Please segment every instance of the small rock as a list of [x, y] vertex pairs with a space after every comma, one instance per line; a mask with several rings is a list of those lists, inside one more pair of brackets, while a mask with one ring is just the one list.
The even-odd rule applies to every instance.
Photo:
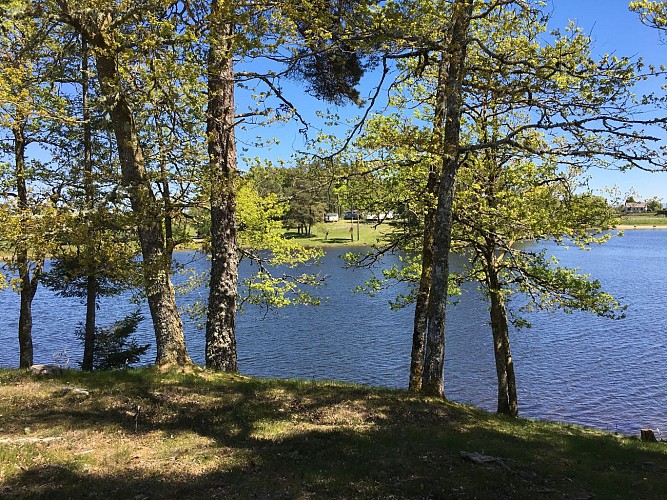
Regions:
[[84, 396], [89, 396], [89, 391], [82, 389], [74, 387], [68, 386], [62, 388], [63, 394], [70, 394]]
[[33, 365], [29, 368], [31, 373], [38, 376], [57, 376], [62, 374], [63, 370], [60, 366], [47, 364], [48, 365], [38, 364], [37, 365]]

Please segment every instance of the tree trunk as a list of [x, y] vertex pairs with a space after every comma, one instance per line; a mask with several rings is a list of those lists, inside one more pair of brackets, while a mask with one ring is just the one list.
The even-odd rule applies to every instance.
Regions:
[[92, 371], [94, 363], [94, 352], [96, 325], [97, 278], [92, 274], [87, 277], [86, 298], [86, 315], [84, 337], [84, 349], [81, 367], [82, 371]]
[[210, 287], [206, 333], [206, 367], [234, 373], [238, 370], [235, 331], [236, 300], [238, 275], [238, 259], [236, 243], [236, 198], [235, 189], [237, 166], [234, 121], [235, 117], [233, 56], [232, 49], [233, 26], [229, 18], [233, 9], [232, 3], [212, 0], [211, 4], [208, 64], [208, 105], [207, 128], [209, 161], [211, 221], [211, 268]]
[[[36, 283], [33, 285], [29, 277], [29, 269], [26, 273], [23, 269], [20, 272], [21, 291], [20, 294], [20, 306], [18, 336], [19, 338], [19, 364], [20, 368], [29, 368], [33, 363], [32, 320], [32, 302], [37, 288]], [[21, 263], [20, 268], [24, 267]], [[27, 271], [27, 264], [25, 268]]]
[[518, 416], [518, 405], [513, 363], [510, 350], [508, 324], [506, 310], [500, 287], [499, 278], [494, 256], [487, 254], [487, 274], [490, 302], [491, 300], [490, 316], [494, 345], [494, 349], [498, 386], [498, 400], [497, 413], [506, 414], [514, 417]]
[[[433, 240], [436, 229], [436, 209], [435, 205], [430, 205], [425, 216], [422, 252], [422, 266], [418, 291], [416, 301], [413, 328], [413, 336], [409, 384], [409, 391], [421, 391], [422, 385], [426, 341], [428, 302], [432, 279], [433, 261]], [[434, 139], [438, 151], [442, 142], [443, 128], [445, 117], [445, 105], [447, 65], [446, 57], [442, 53], [438, 65], [438, 79], [436, 89], [434, 122], [433, 127]], [[439, 174], [434, 168], [431, 167], [425, 192], [435, 200], [438, 194]]]
[[20, 368], [29, 368], [33, 363], [32, 321], [32, 313], [31, 308], [33, 295], [31, 292], [31, 288], [29, 284], [29, 273], [24, 271], [24, 267], [20, 261], [19, 264], [20, 268], [19, 277], [21, 284], [19, 323], [18, 328], [19, 350], [19, 364]]
[[106, 52], [99, 52], [96, 58], [96, 63], [103, 95], [105, 99], [116, 139], [124, 184], [128, 187], [132, 209], [135, 215], [143, 259], [143, 271], [147, 297], [155, 332], [157, 353], [156, 365], [187, 365], [192, 363], [186, 349], [181, 319], [176, 306], [174, 289], [170, 279], [171, 263], [165, 252], [165, 244], [162, 223], [163, 215], [151, 187], [144, 164], [143, 153], [139, 144], [134, 118], [127, 101], [122, 91], [116, 58]]
[[[427, 235], [425, 231], [422, 255], [422, 268], [418, 293], [416, 298], [411, 355], [411, 360], [409, 382], [409, 391], [420, 391], [422, 387], [427, 320], [428, 294], [431, 282], [432, 250], [432, 240], [427, 242]], [[428, 220], [429, 214], [426, 215]]]
[[468, 41], [468, 33], [474, 4], [469, 0], [457, 0], [454, 6], [452, 33], [447, 52], [447, 59], [449, 63], [445, 96], [445, 113], [446, 117], [441, 151], [443, 165], [438, 192], [438, 200], [436, 217], [437, 227], [434, 234], [433, 269], [427, 312], [427, 330], [422, 392], [430, 396], [444, 397], [445, 324], [446, 320], [446, 305], [448, 294], [449, 268], [449, 253], [451, 246], [452, 210], [456, 174], [459, 164], [459, 139], [461, 126], [462, 90], [462, 83], [465, 72], [465, 64]]
[[88, 211], [88, 242], [85, 247], [87, 272], [86, 301], [86, 315], [84, 335], [84, 348], [81, 367], [82, 371], [92, 371], [94, 363], [94, 350], [96, 327], [96, 307], [98, 286], [96, 272], [97, 265], [94, 253], [95, 229], [91, 219], [94, 206], [95, 189], [93, 178], [92, 155], [92, 140], [89, 105], [89, 94], [88, 56], [87, 42], [82, 38], [82, 64], [81, 68], [82, 78], [82, 105], [84, 160], [84, 184], [86, 199], [86, 207]]
[[176, 245], [173, 228], [174, 224], [174, 208], [171, 197], [168, 168], [167, 165], [167, 152], [164, 145], [165, 140], [160, 123], [159, 113], [156, 111], [154, 115], [155, 124], [158, 146], [161, 192], [163, 207], [165, 235], [165, 255], [171, 262]]
[[[19, 367], [28, 369], [33, 363], [32, 318], [32, 304], [38, 284], [41, 267], [41, 262], [38, 262], [31, 276], [29, 261], [28, 248], [24, 243], [18, 243], [16, 250], [17, 267], [20, 286], [20, 306], [18, 330], [19, 350]], [[13, 130], [14, 142], [15, 170], [18, 204], [18, 208], [22, 219], [28, 216], [28, 196], [25, 167], [25, 150], [26, 144], [24, 124], [19, 124]]]
[[444, 386], [445, 333], [447, 290], [449, 278], [449, 252], [451, 245], [452, 204], [455, 180], [455, 166], [448, 165], [447, 170], [441, 178], [440, 193], [438, 205], [437, 222], [438, 227], [435, 232], [434, 243], [432, 279], [427, 310], [427, 321], [426, 342], [422, 388], [422, 392], [430, 396], [445, 397]]

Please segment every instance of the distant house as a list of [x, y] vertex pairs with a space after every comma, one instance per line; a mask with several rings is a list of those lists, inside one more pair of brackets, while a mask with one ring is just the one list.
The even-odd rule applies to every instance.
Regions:
[[648, 208], [646, 203], [640, 202], [626, 202], [624, 206], [624, 213], [626, 214], [631, 213], [648, 212]]

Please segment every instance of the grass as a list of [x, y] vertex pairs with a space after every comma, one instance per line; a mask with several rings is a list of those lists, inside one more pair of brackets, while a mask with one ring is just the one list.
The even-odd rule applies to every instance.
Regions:
[[639, 213], [635, 214], [631, 214], [620, 216], [620, 225], [626, 227], [631, 227], [635, 226], [642, 227], [667, 227], [667, 217], [657, 215], [654, 213]]
[[379, 224], [362, 221], [358, 224], [357, 221], [340, 221], [329, 223], [318, 223], [312, 229], [310, 236], [299, 235], [296, 231], [286, 231], [285, 237], [298, 241], [305, 246], [315, 247], [350, 246], [370, 246], [382, 241], [386, 235], [391, 231], [393, 227], [391, 223], [385, 223]]
[[[383, 241], [385, 237], [393, 228], [393, 223], [368, 223], [362, 220], [358, 225], [356, 221], [342, 221], [331, 223], [318, 223], [313, 226], [310, 235], [306, 236], [294, 230], [286, 230], [284, 234], [286, 238], [296, 241], [305, 246], [323, 248], [328, 247], [371, 246]], [[179, 245], [179, 250], [192, 250], [201, 248], [201, 240], [195, 238], [190, 244]], [[352, 227], [352, 234], [349, 232]]]
[[[503, 418], [465, 406], [419, 397], [406, 392], [332, 383], [265, 380], [197, 371], [188, 374], [142, 369], [91, 374], [69, 371], [54, 379], [38, 379], [23, 371], [0, 371], [0, 497], [14, 498], [334, 498], [663, 498], [667, 489], [667, 443], [646, 443], [577, 426]], [[476, 452], [498, 459], [486, 466], [466, 460], [461, 452]], [[63, 391], [66, 385], [89, 390], [89, 397]]]

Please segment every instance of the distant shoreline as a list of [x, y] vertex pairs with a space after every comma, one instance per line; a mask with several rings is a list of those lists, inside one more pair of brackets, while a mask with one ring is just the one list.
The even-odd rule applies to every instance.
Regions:
[[622, 224], [615, 227], [616, 230], [636, 230], [634, 229], [641, 230], [663, 230], [667, 229], [667, 225], [636, 225]]

